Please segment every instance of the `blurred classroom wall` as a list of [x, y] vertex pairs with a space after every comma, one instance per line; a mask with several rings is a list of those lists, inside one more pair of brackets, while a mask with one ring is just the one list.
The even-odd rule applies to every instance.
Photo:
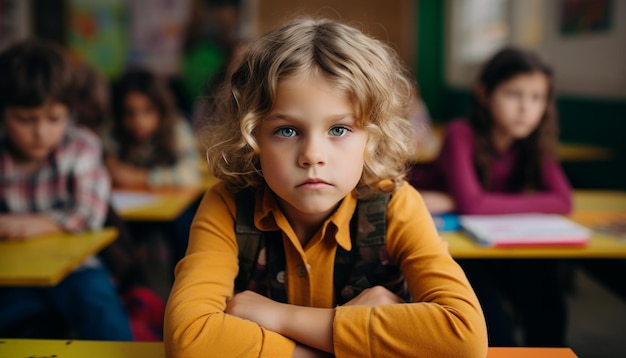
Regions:
[[[264, 32], [285, 20], [303, 14], [340, 18], [357, 25], [394, 47], [416, 76], [421, 93], [433, 119], [440, 123], [467, 113], [471, 97], [471, 85], [482, 62], [501, 46], [512, 44], [533, 48], [542, 54], [556, 69], [557, 103], [560, 117], [561, 139], [566, 142], [600, 146], [612, 149], [611, 159], [563, 163], [567, 173], [576, 188], [626, 188], [626, 140], [621, 139], [626, 130], [626, 0], [390, 0], [383, 2], [372, 0], [325, 1], [321, 0], [240, 0], [242, 8], [239, 36], [249, 38]], [[17, 39], [32, 35], [58, 42], [71, 47], [77, 45], [109, 76], [113, 76], [130, 63], [143, 63], [170, 74], [177, 74], [184, 33], [197, 10], [198, 3], [228, 3], [224, 0], [0, 0], [0, 48]], [[100, 46], [80, 41], [87, 35], [99, 36]], [[133, 11], [140, 14], [134, 17], [130, 15]]]
[[482, 62], [503, 45], [512, 44], [535, 49], [554, 67], [556, 74], [557, 104], [561, 129], [560, 137], [563, 142], [598, 146], [612, 150], [612, 156], [605, 160], [566, 161], [563, 165], [575, 188], [589, 188], [626, 189], [626, 142], [623, 138], [626, 128], [626, 0], [455, 0], [437, 1], [419, 0], [417, 8], [418, 33], [417, 74], [424, 98], [435, 120], [442, 123], [467, 113], [471, 99], [471, 85]]

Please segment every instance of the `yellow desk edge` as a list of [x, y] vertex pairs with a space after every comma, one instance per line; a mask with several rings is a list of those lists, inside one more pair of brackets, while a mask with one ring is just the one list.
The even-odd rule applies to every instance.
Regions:
[[[165, 357], [163, 342], [126, 342], [104, 341], [58, 340], [23, 339], [6, 339], [0, 338], [0, 356], [7, 358], [42, 357], [81, 358], [85, 357], [96, 358], [133, 358], [138, 357], [161, 358]], [[525, 357], [576, 358], [575, 353], [569, 348], [551, 348], [503, 347], [490, 347], [486, 358], [498, 358], [505, 357], [510, 358]]]
[[[58, 272], [48, 275], [42, 275], [36, 278], [34, 277], [8, 277], [0, 274], [0, 286], [54, 286], [80, 265], [87, 257], [97, 253], [116, 239], [118, 235], [117, 229], [111, 228], [106, 228], [101, 230], [76, 234], [70, 234], [64, 233], [48, 235], [44, 235], [40, 238], [36, 238], [32, 240], [69, 240], [73, 239], [77, 236], [81, 236], [81, 239], [91, 239], [92, 246], [87, 250], [80, 254], [74, 257]], [[22, 243], [13, 243], [11, 245], [19, 245]], [[35, 241], [31, 244], [37, 244]]]

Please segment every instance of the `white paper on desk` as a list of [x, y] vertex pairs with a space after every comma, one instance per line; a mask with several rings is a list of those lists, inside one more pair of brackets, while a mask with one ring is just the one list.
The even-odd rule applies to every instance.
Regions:
[[459, 217], [460, 225], [480, 244], [487, 246], [503, 247], [512, 246], [572, 245], [586, 245], [591, 235], [590, 230], [560, 215], [554, 214], [512, 214], [508, 215], [463, 215]]
[[157, 200], [156, 196], [152, 194], [148, 193], [134, 191], [120, 190], [113, 190], [111, 197], [111, 203], [113, 207], [116, 211], [122, 211], [132, 209], [149, 205]]

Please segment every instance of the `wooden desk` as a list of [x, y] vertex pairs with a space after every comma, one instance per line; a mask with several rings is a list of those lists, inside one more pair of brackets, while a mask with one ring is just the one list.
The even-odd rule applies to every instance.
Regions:
[[595, 212], [596, 213], [621, 212], [626, 213], [626, 192], [618, 191], [590, 190], [575, 190], [573, 198], [574, 210], [574, 214], [578, 215]]
[[460, 232], [453, 232], [451, 233], [441, 233], [442, 238], [449, 243], [449, 252], [455, 258], [626, 258], [626, 241], [621, 240], [605, 234], [594, 233], [588, 245], [581, 247], [540, 247], [498, 248], [488, 248], [480, 246], [467, 236]]
[[491, 347], [488, 351], [487, 358], [575, 358], [578, 356], [569, 348], [525, 348], [495, 347]]
[[[62, 358], [81, 358], [85, 357], [96, 358], [165, 358], [163, 343], [159, 342], [118, 342], [96, 341], [61, 340], [10, 339], [0, 339], [0, 356], [4, 358], [22, 358], [26, 357], [41, 358], [55, 357]], [[501, 348], [489, 348], [487, 358], [575, 358], [576, 356], [570, 348]]]
[[0, 242], [0, 285], [11, 286], [51, 286], [55, 285], [82, 263], [86, 258], [98, 252], [117, 238], [117, 230], [108, 228], [100, 231], [75, 234], [63, 233], [43, 236], [20, 242]]
[[[544, 247], [522, 248], [486, 248], [477, 244], [462, 232], [441, 233], [441, 235], [449, 244], [449, 251], [454, 258], [626, 258], [626, 240], [621, 239], [605, 234], [594, 232], [589, 244], [584, 247]], [[574, 210], [570, 217], [575, 221], [585, 226], [592, 227], [608, 223], [615, 220], [626, 218], [626, 192], [606, 191], [575, 191], [573, 199], [574, 205]]]
[[[147, 190], [131, 190], [117, 189], [113, 190], [114, 206], [122, 219], [132, 221], [170, 221], [175, 219], [195, 200], [206, 190], [202, 188], [188, 188], [183, 189], [169, 189]], [[122, 197], [130, 200], [123, 205], [117, 206], [115, 203]], [[137, 205], [129, 203], [133, 201], [139, 201]]]
[[100, 341], [58, 340], [12, 339], [0, 339], [0, 357], [7, 358], [24, 358], [28, 357], [37, 358], [49, 358], [53, 357], [62, 358], [82, 358], [86, 357], [93, 358], [164, 358], [165, 355], [162, 342], [122, 342]]
[[599, 161], [612, 159], [613, 155], [613, 151], [608, 148], [589, 145], [573, 143], [560, 143], [557, 149], [557, 155], [560, 160], [564, 162], [589, 161]]

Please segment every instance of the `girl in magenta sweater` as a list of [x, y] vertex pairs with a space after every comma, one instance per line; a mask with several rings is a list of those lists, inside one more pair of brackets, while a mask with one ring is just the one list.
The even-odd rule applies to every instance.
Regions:
[[[486, 63], [475, 87], [472, 111], [468, 118], [454, 120], [448, 124], [441, 153], [434, 165], [434, 171], [427, 173], [415, 173], [413, 184], [420, 189], [437, 189], [448, 194], [452, 200], [441, 201], [445, 196], [423, 193], [427, 205], [432, 212], [454, 211], [460, 214], [500, 214], [534, 212], [567, 214], [571, 209], [571, 188], [554, 155], [557, 140], [557, 125], [551, 69], [532, 52], [507, 47]], [[513, 307], [514, 319], [522, 324], [523, 346], [565, 346], [566, 311], [564, 293], [559, 283], [558, 262], [554, 260], [459, 260], [466, 272], [485, 311], [491, 346], [510, 346], [519, 344], [514, 339], [513, 319], [503, 307], [505, 300]]]

